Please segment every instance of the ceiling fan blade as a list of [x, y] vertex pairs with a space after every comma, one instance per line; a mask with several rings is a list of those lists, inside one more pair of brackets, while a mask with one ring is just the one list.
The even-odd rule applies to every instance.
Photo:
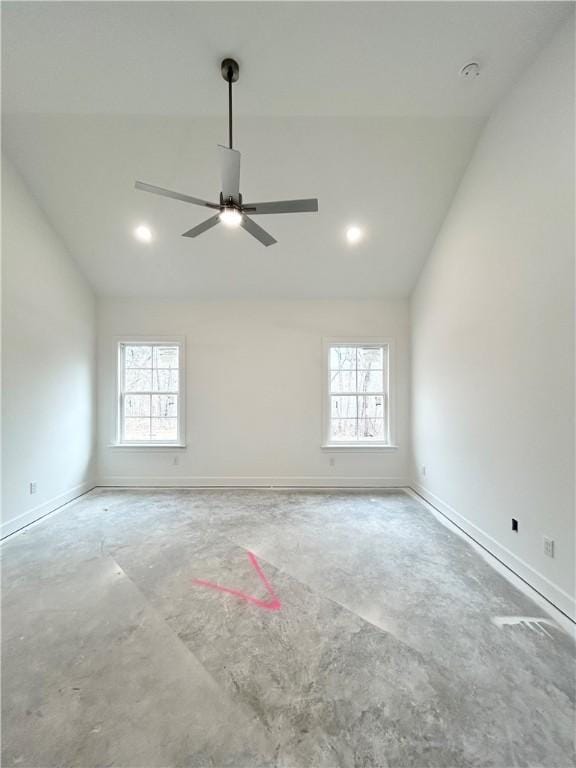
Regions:
[[221, 207], [217, 204], [211, 203], [202, 199], [196, 198], [173, 191], [139, 181], [135, 181], [135, 187], [136, 189], [167, 197], [201, 206], [217, 209]]
[[247, 216], [244, 214], [242, 217], [241, 226], [254, 237], [267, 247], [277, 242], [278, 241]]
[[218, 150], [220, 158], [222, 194], [226, 202], [231, 196], [235, 202], [239, 202], [240, 166], [241, 152], [218, 144]]
[[318, 200], [314, 198], [312, 199], [306, 199], [252, 203], [248, 203], [242, 206], [246, 210], [255, 215], [262, 214], [289, 213], [306, 212], [318, 212]]
[[219, 214], [216, 214], [198, 225], [189, 230], [181, 235], [184, 237], [188, 237], [193, 238], [199, 235], [213, 227], [220, 222], [220, 218]]

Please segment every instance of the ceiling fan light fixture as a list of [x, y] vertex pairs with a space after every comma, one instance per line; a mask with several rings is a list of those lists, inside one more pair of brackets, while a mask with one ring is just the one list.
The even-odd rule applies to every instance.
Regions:
[[242, 214], [234, 207], [225, 207], [219, 214], [220, 221], [226, 226], [230, 228], [234, 228], [239, 226], [242, 221]]

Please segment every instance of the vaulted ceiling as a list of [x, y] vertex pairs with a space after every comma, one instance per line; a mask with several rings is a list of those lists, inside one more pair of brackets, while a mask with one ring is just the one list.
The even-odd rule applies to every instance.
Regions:
[[[437, 233], [486, 117], [568, 13], [570, 3], [480, 2], [133, 2], [3, 2], [2, 7], [3, 69], [3, 136], [5, 148], [79, 264], [101, 295], [211, 298], [238, 297], [401, 297], [409, 294]], [[236, 145], [242, 152], [242, 190], [245, 200], [319, 196], [320, 214], [263, 217], [259, 220], [280, 242], [267, 250], [243, 232], [216, 228], [194, 241], [179, 235], [206, 217], [202, 209], [133, 190], [135, 178], [213, 200], [220, 192], [215, 144], [226, 142], [226, 86], [219, 73], [219, 60], [227, 54], [238, 58], [242, 73], [235, 91]], [[344, 229], [351, 222], [364, 228], [367, 237], [353, 249], [345, 242]], [[460, 67], [472, 60], [480, 62], [482, 76], [470, 82], [459, 76]], [[155, 236], [149, 245], [135, 241], [131, 231], [140, 223], [148, 223]]]

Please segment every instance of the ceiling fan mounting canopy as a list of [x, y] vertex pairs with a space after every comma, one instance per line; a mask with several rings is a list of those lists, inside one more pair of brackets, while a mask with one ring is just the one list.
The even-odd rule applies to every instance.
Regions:
[[255, 215], [281, 213], [318, 212], [318, 202], [317, 198], [243, 204], [240, 188], [240, 152], [233, 148], [232, 95], [232, 84], [239, 80], [239, 65], [233, 58], [225, 58], [221, 63], [221, 72], [228, 85], [229, 129], [229, 146], [218, 145], [221, 168], [221, 189], [219, 203], [214, 203], [136, 180], [135, 187], [140, 190], [217, 210], [215, 215], [184, 233], [184, 237], [194, 238], [221, 222], [228, 225], [240, 226], [267, 247], [277, 242], [273, 237], [249, 217], [248, 213]]
[[221, 69], [222, 77], [228, 82], [237, 82], [239, 78], [239, 65], [235, 59], [229, 58], [225, 58], [221, 63]]

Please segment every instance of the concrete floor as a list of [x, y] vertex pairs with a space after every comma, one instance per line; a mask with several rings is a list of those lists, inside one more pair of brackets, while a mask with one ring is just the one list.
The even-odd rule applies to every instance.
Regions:
[[[488, 565], [467, 542], [442, 525], [423, 506], [402, 492], [323, 492], [156, 490], [95, 490], [75, 504], [6, 541], [3, 548], [3, 767], [171, 766], [395, 767], [574, 766], [573, 732], [575, 687], [573, 641], [543, 610]], [[217, 582], [270, 603], [271, 599], [246, 553], [253, 550], [282, 606], [274, 611], [194, 582], [195, 578]], [[532, 623], [514, 623], [521, 616], [535, 618]]]

